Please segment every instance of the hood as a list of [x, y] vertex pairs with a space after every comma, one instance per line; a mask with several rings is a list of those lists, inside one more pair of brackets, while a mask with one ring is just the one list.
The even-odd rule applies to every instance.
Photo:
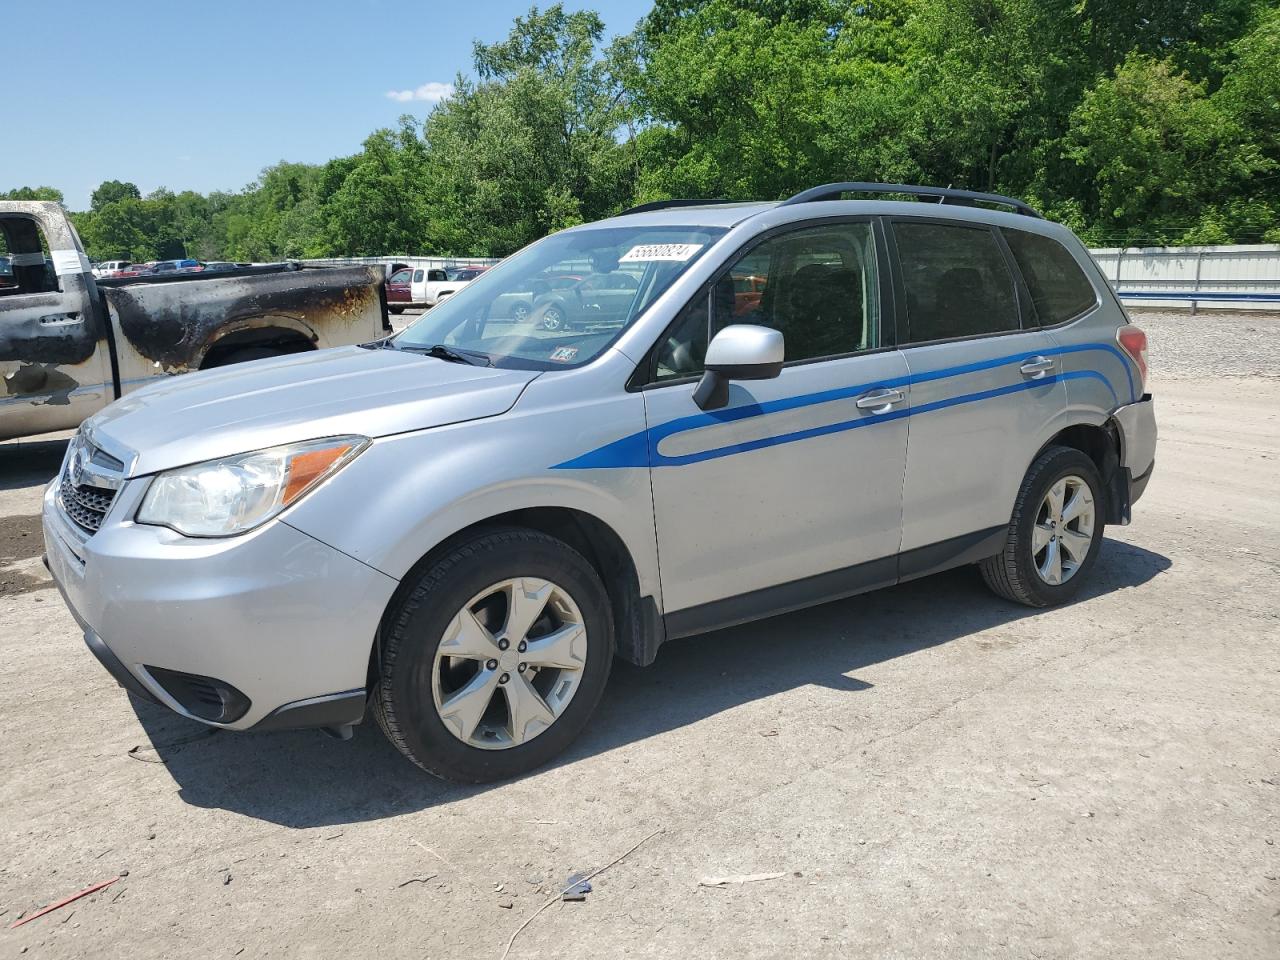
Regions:
[[285, 443], [348, 434], [373, 438], [503, 414], [538, 372], [470, 366], [397, 350], [344, 347], [240, 364], [169, 378], [125, 396], [85, 422], [84, 429], [96, 443], [125, 460], [127, 476], [136, 476]]

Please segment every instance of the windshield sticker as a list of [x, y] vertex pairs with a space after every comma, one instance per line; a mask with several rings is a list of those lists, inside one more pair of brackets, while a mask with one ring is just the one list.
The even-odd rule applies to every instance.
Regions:
[[680, 243], [637, 244], [620, 258], [619, 262], [635, 262], [664, 261], [685, 262], [703, 248], [704, 244]]
[[562, 346], [553, 351], [548, 358], [552, 361], [566, 363], [573, 361], [580, 350], [576, 347], [568, 346]]

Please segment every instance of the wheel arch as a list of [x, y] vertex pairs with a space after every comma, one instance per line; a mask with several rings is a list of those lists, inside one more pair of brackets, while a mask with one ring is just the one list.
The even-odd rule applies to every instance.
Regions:
[[1033, 463], [1049, 446], [1062, 446], [1078, 450], [1090, 458], [1098, 470], [1106, 497], [1105, 522], [1111, 524], [1123, 524], [1129, 521], [1128, 483], [1121, 465], [1121, 433], [1114, 421], [1109, 418], [1101, 423], [1079, 422], [1061, 429], [1046, 441], [1031, 459]]
[[286, 316], [260, 316], [235, 321], [219, 328], [204, 345], [199, 353], [198, 362], [192, 365], [200, 370], [216, 366], [231, 353], [248, 346], [278, 345], [285, 354], [317, 349], [319, 335], [305, 322]]
[[[662, 619], [654, 597], [642, 595], [638, 568], [624, 540], [611, 525], [590, 512], [568, 506], [526, 506], [495, 514], [468, 524], [450, 534], [428, 550], [407, 572], [387, 605], [387, 612], [394, 608], [405, 590], [411, 589], [419, 574], [454, 548], [489, 531], [515, 527], [534, 530], [560, 540], [582, 555], [600, 576], [608, 595], [615, 626], [615, 653], [628, 662], [642, 666], [652, 663], [665, 636]], [[377, 680], [381, 630], [386, 622], [385, 615], [370, 653], [368, 677], [369, 690]]]

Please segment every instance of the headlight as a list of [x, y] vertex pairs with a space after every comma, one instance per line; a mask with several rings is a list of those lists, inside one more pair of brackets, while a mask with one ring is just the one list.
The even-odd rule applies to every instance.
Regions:
[[371, 442], [365, 437], [345, 436], [285, 445], [185, 467], [160, 474], [153, 481], [136, 516], [138, 523], [166, 526], [190, 537], [224, 537], [246, 532], [270, 520], [353, 459]]

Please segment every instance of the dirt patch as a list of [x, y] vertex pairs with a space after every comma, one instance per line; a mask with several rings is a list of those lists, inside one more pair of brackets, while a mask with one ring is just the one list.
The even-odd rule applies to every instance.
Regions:
[[14, 595], [50, 587], [52, 583], [37, 559], [43, 554], [43, 539], [40, 516], [36, 515], [0, 518], [0, 596]]

